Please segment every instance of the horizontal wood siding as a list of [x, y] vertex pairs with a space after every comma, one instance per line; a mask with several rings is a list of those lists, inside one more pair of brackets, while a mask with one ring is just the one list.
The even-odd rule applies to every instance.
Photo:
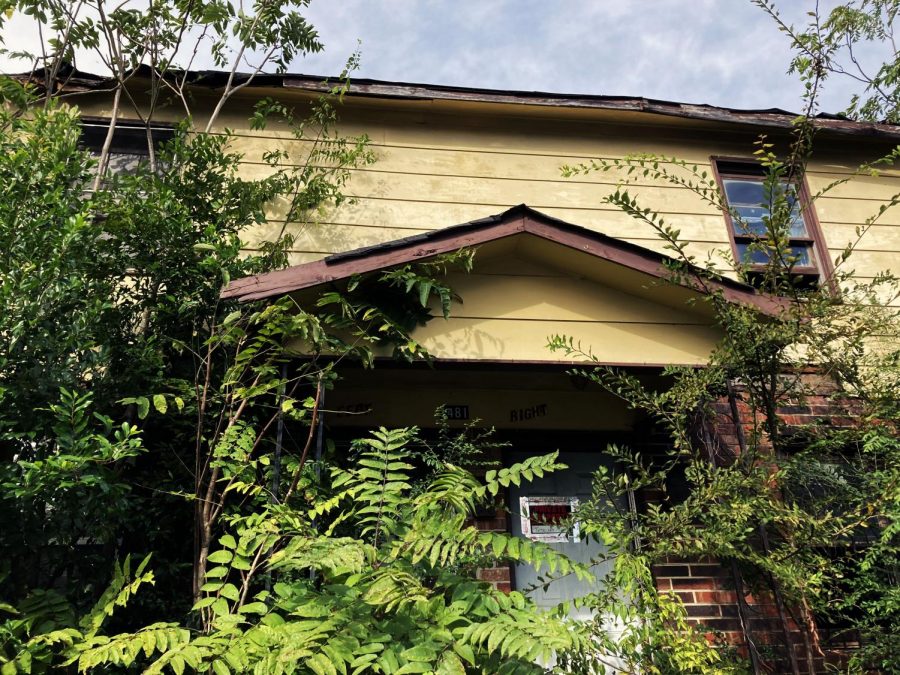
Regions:
[[451, 274], [450, 285], [461, 295], [462, 303], [454, 306], [450, 319], [436, 318], [415, 332], [416, 338], [435, 356], [448, 359], [480, 359], [504, 361], [567, 360], [563, 353], [551, 353], [546, 346], [551, 335], [566, 335], [592, 349], [599, 360], [610, 363], [659, 364], [667, 363], [693, 365], [705, 362], [711, 349], [722, 335], [706, 318], [682, 305], [670, 306], [576, 277], [565, 270], [541, 264], [539, 260], [507, 256], [477, 260], [474, 274]]
[[[253, 249], [285, 227], [297, 236], [290, 260], [295, 263], [313, 260], [333, 252], [371, 245], [491, 215], [521, 202], [553, 216], [660, 252], [662, 244], [649, 225], [629, 217], [602, 199], [615, 190], [621, 177], [610, 171], [563, 178], [560, 167], [636, 153], [655, 153], [683, 159], [709, 172], [711, 156], [752, 156], [757, 135], [752, 129], [711, 125], [703, 128], [685, 121], [648, 116], [642, 121], [616, 119], [614, 114], [543, 110], [535, 111], [523, 106], [496, 107], [423, 101], [407, 102], [352, 100], [341, 110], [343, 131], [350, 135], [367, 134], [377, 163], [354, 171], [347, 190], [355, 202], [315, 214], [311, 223], [283, 223], [278, 208], [272, 209], [273, 222], [248, 234], [247, 247]], [[814, 202], [832, 260], [851, 242], [857, 250], [845, 265], [863, 279], [885, 270], [900, 271], [900, 206], [887, 211], [860, 235], [855, 231], [887, 201], [900, 192], [900, 169], [883, 170], [879, 176], [853, 175], [855, 167], [887, 149], [863, 138], [818, 144], [807, 178], [813, 194], [836, 181], [843, 181]], [[730, 248], [723, 215], [688, 189], [652, 181], [642, 176], [627, 189], [645, 206], [658, 211], [692, 243], [691, 251], [703, 260], [710, 251], [719, 261]], [[253, 93], [245, 93], [220, 120], [220, 130], [232, 129], [232, 147], [243, 154], [242, 171], [250, 178], [269, 173], [262, 154], [272, 150], [284, 150], [293, 163], [303, 164], [311, 144], [296, 140], [283, 125], [273, 124], [263, 131], [250, 131], [247, 122]], [[667, 163], [668, 169], [686, 176], [684, 170]], [[102, 113], [96, 106], [87, 113]], [[288, 92], [275, 92], [289, 100]]]
[[[702, 136], [674, 129], [525, 119], [458, 118], [424, 111], [416, 113], [379, 109], [376, 117], [371, 111], [351, 109], [345, 131], [350, 134], [367, 133], [377, 158], [375, 165], [354, 171], [348, 190], [356, 202], [318, 214], [315, 224], [287, 224], [297, 236], [293, 260], [309, 260], [327, 253], [374, 244], [491, 215], [522, 202], [553, 216], [655, 250], [663, 250], [660, 240], [648, 225], [629, 217], [602, 199], [616, 189], [621, 176], [602, 171], [565, 178], [560, 167], [639, 152], [661, 153], [696, 163], [701, 170], [710, 170], [710, 155], [751, 156], [754, 138], [751, 134]], [[900, 250], [900, 207], [886, 211], [860, 236], [855, 230], [885, 202], [900, 192], [900, 172], [890, 170], [877, 177], [851, 174], [854, 166], [865, 158], [862, 151], [825, 148], [811, 165], [807, 180], [814, 194], [836, 181], [842, 181], [814, 203], [833, 260], [851, 242], [857, 251], [847, 264], [863, 279], [896, 267]], [[627, 188], [645, 206], [658, 211], [692, 243], [692, 252], [702, 259], [712, 250], [719, 261], [730, 248], [722, 213], [687, 189], [641, 178]], [[261, 136], [241, 130], [237, 115], [227, 121], [237, 132], [233, 146], [245, 154], [244, 169], [249, 177], [264, 175], [269, 169], [260, 162], [263, 151], [279, 148], [301, 163], [308, 145], [290, 138], [276, 127]], [[269, 237], [277, 230], [272, 226], [258, 230], [257, 239]], [[667, 164], [673, 172], [686, 176], [685, 170]]]

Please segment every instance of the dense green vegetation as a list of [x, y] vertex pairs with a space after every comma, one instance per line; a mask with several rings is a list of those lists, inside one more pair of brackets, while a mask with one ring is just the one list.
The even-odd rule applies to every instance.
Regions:
[[[242, 179], [227, 135], [210, 134], [217, 116], [246, 79], [230, 80], [200, 125], [181, 70], [207, 38], [218, 68], [234, 73], [247, 55], [260, 56], [252, 76], [322, 47], [300, 4], [261, 0], [243, 14], [226, 2], [173, 1], [105, 11], [105, 4], [33, 0], [0, 4], [0, 9], [30, 13], [48, 27], [48, 51], [37, 56], [36, 85], [0, 80], [0, 661], [2, 673], [94, 670], [102, 672], [417, 673], [604, 673], [609, 666], [632, 673], [801, 672], [797, 655], [780, 645], [766, 648], [748, 628], [745, 655], [714, 642], [690, 622], [678, 597], [655, 588], [651, 566], [670, 557], [712, 556], [725, 562], [745, 589], [779, 602], [782, 626], [798, 625], [808, 672], [830, 651], [823, 630], [862, 641], [842, 670], [897, 672], [900, 625], [898, 585], [900, 502], [896, 342], [870, 350], [873, 335], [896, 339], [895, 280], [887, 274], [861, 284], [851, 271], [853, 244], [838, 258], [834, 283], [844, 288], [839, 303], [829, 284], [813, 290], [793, 276], [788, 237], [797, 183], [816, 144], [812, 115], [818, 91], [849, 40], [887, 39], [895, 4], [863, 1], [799, 31], [783, 25], [799, 50], [794, 66], [807, 83], [808, 107], [787, 146], [757, 145], [769, 202], [765, 233], [755, 244], [771, 261], [760, 275], [733, 261], [748, 281], [785, 299], [784, 312], [772, 317], [726, 302], [708, 281], [723, 271], [691, 258], [679, 234], [627, 193], [637, 175], [686, 187], [720, 209], [730, 208], [704, 170], [673, 158], [638, 156], [570, 168], [572, 172], [608, 171], [622, 186], [605, 200], [655, 229], [674, 258], [672, 278], [701, 289], [726, 337], [706, 369], [668, 369], [666, 389], [650, 389], [626, 372], [590, 367], [591, 348], [556, 335], [550, 346], [584, 358], [580, 372], [652, 418], [672, 440], [671, 453], [647, 458], [622, 445], [607, 449], [616, 466], [596, 474], [593, 498], [579, 509], [580, 535], [606, 543], [612, 571], [578, 603], [593, 609], [594, 620], [575, 623], [564, 607], [541, 613], [524, 592], [501, 593], [475, 577], [478, 568], [523, 562], [538, 567], [547, 583], [567, 574], [590, 580], [596, 572], [537, 542], [475, 529], [470, 518], [506, 488], [564, 468], [551, 453], [508, 467], [493, 466], [480, 451], [493, 437], [445, 431], [427, 444], [416, 429], [374, 430], [340, 453], [320, 435], [322, 396], [340, 383], [335, 364], [348, 359], [371, 367], [374, 348], [389, 346], [400, 359], [427, 359], [412, 330], [430, 317], [429, 306], [452, 312], [455, 295], [441, 280], [448, 266], [471, 266], [472, 251], [380, 273], [325, 292], [304, 308], [291, 299], [239, 306], [218, 300], [229, 279], [284, 267], [292, 241], [286, 231], [254, 253], [241, 253], [241, 238], [281, 201], [282, 221], [315, 223], [319, 208], [341, 205], [349, 169], [373, 161], [364, 138], [343, 138], [333, 130], [345, 81], [309, 109], [299, 112], [262, 100], [250, 123], [259, 130], [276, 117], [312, 148], [303, 162], [273, 152], [265, 179]], [[141, 118], [149, 134], [144, 160], [125, 174], [110, 171], [109, 141], [93, 155], [80, 146], [82, 121], [61, 90], [67, 61], [81, 49], [96, 52], [110, 70], [113, 114]], [[777, 411], [817, 394], [826, 381], [834, 404], [852, 408], [855, 424], [787, 428]], [[705, 432], [719, 402], [745, 405], [750, 421], [737, 456], [718, 456]], [[866, 119], [893, 118], [896, 69], [885, 66], [849, 111]], [[165, 101], [184, 108], [185, 119], [165, 144], [153, 143], [154, 111]], [[642, 489], [664, 497], [640, 510], [621, 506]], [[133, 99], [140, 62], [154, 73], [138, 104]], [[860, 238], [899, 197], [883, 205], [857, 233]], [[893, 155], [859, 169], [869, 174], [893, 163]]]

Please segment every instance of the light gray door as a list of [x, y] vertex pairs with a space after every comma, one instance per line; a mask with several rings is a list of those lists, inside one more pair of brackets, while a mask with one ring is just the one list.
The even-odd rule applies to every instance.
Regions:
[[[562, 501], [558, 500], [540, 500], [545, 497], [561, 498], [576, 498], [582, 503], [590, 497], [593, 473], [606, 461], [600, 452], [580, 452], [560, 452], [559, 461], [567, 465], [567, 469], [548, 474], [529, 483], [523, 483], [521, 487], [511, 486], [510, 501], [512, 533], [518, 536], [524, 536], [520, 505], [522, 496], [534, 501]], [[541, 577], [547, 575], [546, 567], [541, 574], [528, 564], [521, 564], [515, 567], [515, 587], [522, 592], [531, 589], [529, 594], [539, 606], [549, 609], [564, 601], [577, 598], [598, 589], [598, 579], [602, 578], [610, 568], [610, 562], [593, 566], [596, 579], [592, 582], [580, 580], [572, 574], [553, 581], [546, 589], [540, 587]], [[564, 553], [574, 561], [591, 564], [605, 553], [606, 547], [600, 543], [582, 539], [574, 540], [570, 535], [565, 542], [546, 542], [552, 547]], [[521, 462], [529, 453], [511, 451], [508, 455], [510, 463]], [[590, 616], [590, 611], [582, 609], [569, 612], [572, 617], [586, 618]], [[546, 530], [550, 528], [531, 525], [531, 529]], [[527, 523], [525, 529], [530, 529]]]

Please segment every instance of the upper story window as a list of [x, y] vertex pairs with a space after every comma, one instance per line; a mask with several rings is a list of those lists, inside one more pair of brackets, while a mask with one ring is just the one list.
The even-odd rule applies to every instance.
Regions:
[[[150, 151], [145, 123], [138, 120], [117, 119], [108, 158], [108, 172], [113, 173], [133, 173], [141, 162], [148, 161]], [[110, 122], [108, 118], [83, 117], [81, 141], [83, 147], [95, 155], [100, 155], [105, 142]], [[174, 127], [153, 122], [150, 130], [154, 151], [158, 151], [163, 143], [172, 139], [174, 135]]]
[[[752, 161], [713, 158], [713, 164], [719, 184], [729, 207], [726, 218], [735, 259], [738, 263], [747, 265], [751, 281], [774, 262], [783, 267], [802, 286], [814, 286], [829, 274], [831, 267], [819, 225], [812, 208], [807, 187], [802, 179], [794, 182], [782, 181], [777, 187], [768, 181], [763, 167]], [[788, 222], [785, 228], [786, 245], [779, 250], [774, 244], [770, 216], [776, 205], [780, 205]]]

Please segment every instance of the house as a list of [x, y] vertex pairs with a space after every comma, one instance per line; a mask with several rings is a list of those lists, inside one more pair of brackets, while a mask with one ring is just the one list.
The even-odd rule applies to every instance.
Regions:
[[[451, 273], [447, 281], [463, 299], [448, 319], [436, 318], [413, 334], [435, 359], [430, 368], [384, 361], [374, 372], [347, 368], [343, 386], [328, 395], [326, 424], [337, 437], [377, 426], [432, 426], [435, 409], [443, 405], [452, 424], [479, 419], [511, 444], [500, 459], [509, 463], [529, 454], [557, 449], [570, 470], [509, 491], [505, 507], [481, 516], [479, 526], [544, 539], [580, 560], [589, 560], [602, 545], [578, 543], [522, 513], [566, 514], [590, 490], [591, 475], [605, 460], [599, 450], [615, 440], [649, 453], [661, 441], [649, 424], [615, 398], [567, 374], [573, 362], [547, 349], [548, 336], [565, 334], [591, 348], [598, 360], [652, 380], [667, 364], [702, 366], [720, 333], [694, 287], [658, 283], [667, 276], [663, 244], [651, 229], [601, 200], [616, 188], [616, 178], [602, 172], [564, 179], [559, 167], [645, 151], [681, 158], [716, 175], [732, 207], [745, 210], [748, 221], [759, 218], [760, 173], [753, 156], [753, 143], [762, 133], [775, 143], [787, 141], [793, 114], [778, 110], [744, 111], [633, 98], [512, 92], [353, 80], [341, 112], [343, 132], [368, 135], [378, 162], [355, 171], [347, 191], [356, 199], [313, 224], [296, 224], [292, 268], [230, 283], [222, 297], [248, 302], [304, 292], [364, 274], [466, 248], [477, 250], [472, 273]], [[820, 136], [801, 190], [813, 195], [837, 179], [849, 179], [800, 212], [791, 239], [797, 271], [811, 284], [828, 282], [834, 259], [879, 206], [900, 191], [900, 173], [888, 169], [879, 176], [854, 174], [857, 165], [886, 153], [900, 138], [898, 128], [821, 116], [816, 121]], [[693, 619], [742, 643], [742, 625], [752, 619], [769, 633], [770, 602], [743, 602], [734, 570], [713, 560], [676, 560], [655, 569], [658, 587], [677, 591]], [[641, 180], [629, 190], [679, 230], [698, 256], [744, 255], [753, 235], [687, 189]], [[300, 105], [324, 90], [319, 78], [286, 75], [261, 77], [239, 94], [218, 125], [235, 130], [234, 146], [244, 153], [247, 174], [264, 170], [263, 154], [274, 147], [301, 158], [305, 149], [280, 127], [251, 131], [246, 122], [252, 103], [263, 95]], [[884, 269], [899, 272], [900, 214], [888, 210], [863, 236], [852, 258], [859, 277], [871, 278]], [[713, 281], [727, 299], [771, 312], [778, 302], [731, 277]], [[481, 577], [502, 589], [527, 587], [536, 577], [527, 566], [480, 570]], [[582, 593], [578, 580], [565, 580], [537, 593], [538, 602], [549, 605]], [[725, 407], [719, 431], [723, 443], [736, 445], [740, 426]], [[101, 94], [89, 94], [81, 104], [87, 113], [102, 119], [106, 105]], [[198, 77], [196, 90], [221, 86], [220, 78]]]

